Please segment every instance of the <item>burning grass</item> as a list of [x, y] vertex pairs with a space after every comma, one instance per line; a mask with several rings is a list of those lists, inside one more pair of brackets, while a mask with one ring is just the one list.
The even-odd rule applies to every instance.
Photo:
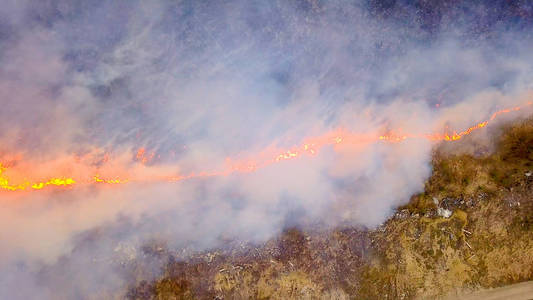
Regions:
[[[313, 299], [317, 298], [336, 299], [389, 299], [432, 298], [450, 294], [458, 294], [481, 288], [498, 286], [533, 279], [533, 119], [505, 128], [504, 133], [496, 142], [496, 150], [493, 154], [477, 157], [469, 154], [445, 155], [437, 151], [434, 156], [432, 177], [427, 181], [424, 193], [415, 196], [383, 225], [374, 230], [342, 229], [326, 232], [305, 232], [295, 229], [286, 230], [280, 237], [260, 246], [244, 245], [240, 251], [213, 251], [200, 254], [186, 261], [169, 263], [164, 277], [151, 283], [143, 282], [132, 288], [128, 294], [131, 299], [250, 299]], [[448, 218], [439, 214], [439, 209], [452, 212]]]

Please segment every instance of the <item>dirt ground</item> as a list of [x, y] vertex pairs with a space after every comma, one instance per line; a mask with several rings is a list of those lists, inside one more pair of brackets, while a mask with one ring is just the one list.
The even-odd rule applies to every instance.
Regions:
[[445, 300], [456, 300], [454, 299], [470, 300], [529, 300], [533, 299], [533, 281], [529, 281], [499, 288], [489, 289], [466, 295], [459, 295], [447, 298]]

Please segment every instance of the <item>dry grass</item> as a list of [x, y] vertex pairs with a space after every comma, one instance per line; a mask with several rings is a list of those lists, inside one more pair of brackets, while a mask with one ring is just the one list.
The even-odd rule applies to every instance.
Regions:
[[[470, 155], [444, 155], [436, 151], [433, 162], [433, 174], [426, 184], [424, 193], [414, 196], [408, 204], [398, 209], [399, 213], [378, 229], [371, 231], [348, 229], [325, 232], [304, 232], [294, 229], [287, 230], [278, 238], [258, 247], [248, 246], [239, 252], [223, 251], [198, 254], [193, 260], [170, 263], [165, 276], [155, 282], [138, 284], [130, 290], [129, 297], [135, 299], [286, 299], [398, 299], [425, 298], [430, 299], [485, 287], [492, 287], [533, 279], [533, 176], [525, 176], [526, 172], [533, 171], [533, 119], [523, 123], [506, 128], [501, 138], [497, 140], [496, 152], [483, 158]], [[438, 207], [454, 211], [449, 218], [439, 217], [436, 212]]]
[[[481, 287], [493, 287], [533, 279], [533, 176], [526, 176], [527, 172], [533, 170], [533, 120], [524, 123], [507, 128], [504, 135], [498, 140], [497, 152], [489, 156], [476, 158], [470, 155], [446, 156], [435, 155], [433, 173], [426, 185], [425, 192], [414, 197], [409, 204], [401, 208], [408, 211], [408, 215], [419, 214], [421, 218], [392, 219], [387, 222], [384, 230], [373, 233], [377, 251], [374, 261], [366, 267], [361, 277], [362, 285], [358, 295], [363, 298], [379, 299], [379, 291], [390, 291], [383, 297], [392, 299], [417, 297], [430, 299]], [[439, 200], [439, 204], [455, 212], [448, 220], [431, 214], [436, 208], [433, 198]], [[422, 217], [429, 213], [430, 217]]]

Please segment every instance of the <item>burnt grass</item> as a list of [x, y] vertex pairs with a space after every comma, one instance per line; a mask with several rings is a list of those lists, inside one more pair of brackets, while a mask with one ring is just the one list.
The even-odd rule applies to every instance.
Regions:
[[[161, 247], [154, 250], [149, 247], [143, 251], [164, 257], [166, 262], [163, 276], [154, 280], [139, 280], [127, 290], [127, 299], [379, 299], [401, 299], [424, 298], [431, 299], [448, 295], [459, 295], [482, 288], [494, 287], [533, 279], [533, 119], [503, 127], [493, 143], [496, 150], [484, 155], [463, 154], [446, 154], [437, 149], [433, 157], [433, 173], [426, 183], [425, 192], [414, 196], [381, 226], [370, 230], [358, 228], [346, 228], [324, 231], [307, 231], [289, 227], [279, 236], [261, 245], [237, 244], [190, 255], [185, 259]], [[439, 208], [452, 212], [448, 218], [439, 215]]]

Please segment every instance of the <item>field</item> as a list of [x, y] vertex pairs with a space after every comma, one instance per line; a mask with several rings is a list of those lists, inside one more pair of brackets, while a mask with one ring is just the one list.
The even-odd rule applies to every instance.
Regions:
[[136, 286], [130, 288], [128, 295], [131, 299], [250, 299], [401, 299], [424, 298], [431, 299], [453, 295], [461, 295], [484, 288], [497, 287], [533, 279], [533, 119], [524, 122], [503, 128], [492, 143], [495, 150], [475, 155], [469, 151], [459, 154], [438, 147], [433, 156], [433, 172], [426, 184], [424, 193], [413, 196], [408, 204], [400, 208], [382, 225], [375, 229], [353, 228], [340, 228], [330, 231], [304, 231], [290, 227], [280, 236], [262, 245], [239, 244], [192, 255], [187, 260], [179, 260], [161, 246], [145, 251], [165, 258], [166, 264], [165, 276], [152, 281], [140, 280]]

